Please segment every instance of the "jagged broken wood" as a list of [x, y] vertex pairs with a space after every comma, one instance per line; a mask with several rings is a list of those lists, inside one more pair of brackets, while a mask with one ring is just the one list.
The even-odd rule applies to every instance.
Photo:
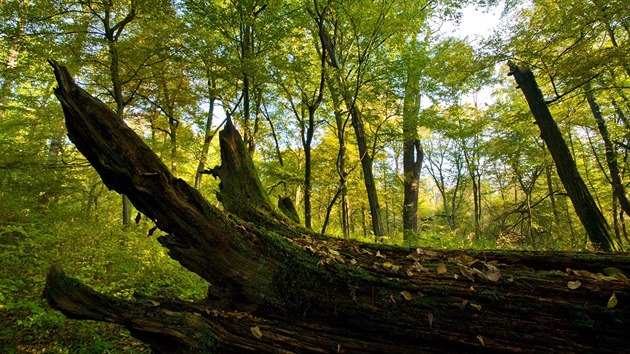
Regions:
[[[92, 164], [108, 187], [129, 196], [134, 205], [169, 235], [158, 239], [169, 251], [169, 255], [210, 283], [207, 299], [194, 304], [172, 299], [139, 299], [128, 303], [97, 292], [65, 275], [58, 265], [50, 268], [44, 293], [50, 304], [70, 317], [112, 322], [125, 326], [134, 336], [150, 344], [156, 352], [318, 352], [405, 353], [484, 350], [497, 351], [617, 351], [630, 345], [626, 330], [630, 316], [630, 285], [624, 274], [630, 272], [628, 255], [573, 255], [557, 254], [440, 252], [361, 244], [324, 238], [292, 223], [268, 206], [242, 205], [232, 209], [226, 201], [244, 190], [251, 195], [261, 193], [259, 180], [246, 189], [226, 187], [230, 182], [252, 181], [252, 176], [233, 176], [253, 172], [252, 159], [225, 145], [225, 141], [243, 145], [238, 132], [229, 121], [221, 143], [222, 163], [245, 167], [239, 169], [215, 168], [222, 181], [221, 197], [229, 214], [210, 205], [196, 190], [174, 175], [128, 126], [101, 102], [76, 85], [66, 68], [51, 60], [59, 86], [55, 91], [64, 111], [70, 139]], [[607, 308], [613, 293], [619, 302], [615, 307]], [[609, 266], [609, 275], [597, 274]]]

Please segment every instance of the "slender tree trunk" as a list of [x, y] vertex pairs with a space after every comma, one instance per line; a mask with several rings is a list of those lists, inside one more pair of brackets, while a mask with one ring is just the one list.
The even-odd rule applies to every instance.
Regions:
[[[124, 116], [124, 101], [122, 91], [122, 86], [119, 71], [119, 56], [116, 42], [110, 41], [109, 44], [110, 53], [111, 57], [110, 68], [111, 81], [113, 86], [113, 90], [114, 100], [116, 104], [116, 115], [121, 118]], [[131, 225], [131, 220], [132, 206], [128, 197], [123, 194], [122, 197], [122, 213], [121, 217], [123, 226], [127, 226]]]
[[[116, 114], [121, 120], [124, 116], [125, 102], [123, 95], [123, 85], [120, 76], [120, 55], [118, 49], [118, 41], [126, 25], [134, 20], [136, 16], [136, 2], [131, 0], [131, 7], [128, 13], [124, 19], [112, 26], [110, 22], [111, 18], [112, 4], [107, 2], [105, 9], [105, 16], [101, 17], [97, 15], [101, 20], [104, 28], [105, 38], [107, 42], [110, 55], [110, 77], [112, 85], [112, 91], [114, 100], [116, 104]], [[127, 226], [131, 224], [131, 216], [132, 206], [128, 197], [122, 194], [122, 222], [123, 226]]]
[[170, 154], [171, 166], [171, 170], [173, 174], [177, 174], [177, 157], [178, 153], [177, 144], [177, 130], [179, 123], [178, 121], [173, 119], [169, 118], [169, 138], [171, 149]]
[[589, 87], [586, 87], [586, 95], [589, 106], [597, 124], [598, 129], [604, 143], [606, 160], [608, 167], [613, 190], [616, 195], [622, 210], [628, 215], [630, 215], [630, 202], [627, 197], [624, 184], [621, 179], [617, 158], [617, 152], [610, 139], [606, 123], [601, 112], [598, 104]]
[[405, 242], [409, 244], [414, 241], [418, 236], [418, 199], [420, 172], [424, 154], [418, 135], [418, 117], [420, 109], [420, 84], [421, 72], [419, 67], [409, 67], [407, 74], [407, 79], [403, 104], [403, 130], [402, 134], [403, 140], [403, 186], [404, 190], [403, 207], [403, 237]]
[[305, 218], [305, 226], [310, 229], [312, 228], [311, 213], [311, 190], [312, 161], [311, 158], [312, 144], [315, 128], [315, 114], [323, 99], [324, 88], [326, 79], [325, 66], [326, 54], [325, 50], [322, 50], [321, 55], [320, 80], [317, 92], [316, 97], [310, 100], [303, 93], [303, 102], [307, 105], [308, 119], [308, 124], [306, 128], [306, 136], [303, 137], [305, 156], [305, 174], [304, 178], [305, 190], [305, 202], [304, 206]]
[[[591, 177], [591, 172], [590, 164], [592, 161], [582, 140], [578, 138], [577, 143], [580, 148], [580, 156], [582, 160], [582, 164], [584, 171], [584, 179], [588, 187], [589, 187], [597, 206], [601, 211], [602, 207], [601, 199], [599, 197], [599, 189], [596, 188]], [[585, 134], [587, 138], [588, 146], [600, 170], [605, 174], [605, 170], [603, 166], [600, 162], [599, 157], [595, 148], [592, 141], [589, 130], [585, 130]]]
[[366, 189], [372, 222], [372, 229], [376, 237], [385, 236], [381, 219], [380, 210], [376, 185], [373, 173], [373, 158], [368, 151], [367, 140], [364, 129], [362, 114], [356, 106], [350, 107], [350, 112], [352, 119], [352, 124], [355, 132], [363, 174], [365, 187]]
[[208, 87], [210, 92], [209, 99], [209, 104], [204, 132], [204, 139], [202, 147], [194, 184], [195, 189], [199, 189], [201, 185], [210, 146], [214, 136], [212, 128], [214, 113], [214, 104], [216, 99], [215, 95], [216, 85], [216, 80], [208, 74]]
[[541, 137], [545, 142], [554, 160], [560, 178], [587, 233], [591, 242], [595, 248], [609, 251], [617, 249], [610, 235], [610, 229], [606, 220], [594, 200], [590, 192], [581, 177], [564, 139], [547, 106], [532, 72], [528, 69], [523, 69], [510, 62], [510, 72], [523, 92], [530, 108], [541, 131]]
[[340, 88], [333, 84], [336, 82], [330, 77], [329, 72], [325, 71], [325, 77], [333, 105], [336, 127], [337, 138], [339, 146], [336, 162], [336, 168], [339, 180], [341, 211], [341, 221], [342, 231], [345, 238], [350, 238], [350, 214], [348, 202], [348, 195], [347, 178], [349, 174], [347, 170], [346, 163], [347, 150], [345, 142], [346, 130], [348, 119], [344, 119], [341, 107], [340, 93], [339, 92]]
[[[384, 231], [380, 213], [380, 208], [373, 171], [373, 157], [368, 150], [367, 139], [362, 114], [356, 104], [359, 86], [355, 87], [353, 91], [346, 82], [343, 73], [343, 69], [338, 60], [338, 55], [333, 42], [325, 26], [325, 21], [327, 6], [320, 11], [315, 1], [317, 16], [312, 15], [319, 28], [319, 36], [323, 47], [329, 55], [327, 57], [328, 66], [332, 68], [334, 82], [350, 114], [353, 127], [355, 132], [367, 195], [372, 221], [372, 229], [376, 237], [384, 236]], [[364, 63], [359, 62], [359, 71]], [[360, 79], [361, 74], [357, 72], [357, 79]]]
[[[254, 154], [256, 147], [256, 131], [258, 128], [259, 111], [261, 99], [260, 95], [256, 93], [257, 83], [253, 61], [255, 57], [256, 49], [256, 35], [255, 22], [257, 18], [267, 5], [264, 5], [256, 10], [256, 1], [236, 1], [240, 18], [240, 36], [239, 40], [241, 55], [240, 60], [243, 86], [242, 90], [243, 98], [243, 110], [242, 114], [243, 126], [243, 135], [248, 147], [249, 153]], [[252, 128], [252, 102], [254, 102], [254, 108], [255, 112], [253, 126]]]
[[325, 217], [322, 225], [321, 234], [326, 234], [326, 230], [330, 219], [331, 212], [341, 193], [341, 188], [338, 188], [333, 197], [328, 204], [326, 208]]
[[555, 196], [556, 192], [553, 186], [552, 175], [552, 166], [549, 165], [545, 167], [545, 172], [547, 187], [547, 189], [549, 196], [555, 223], [558, 227], [560, 224], [560, 219], [556, 202], [556, 198]]
[[462, 140], [460, 144], [472, 186], [474, 210], [473, 209], [474, 217], [474, 229], [475, 239], [478, 240], [481, 236], [481, 189], [479, 168], [476, 157], [476, 152], [472, 149], [468, 149], [464, 140]]
[[311, 150], [310, 141], [304, 145], [305, 162], [304, 181], [304, 213], [305, 227], [312, 229], [311, 204], [311, 189], [312, 191], [311, 182], [312, 167], [311, 154]]

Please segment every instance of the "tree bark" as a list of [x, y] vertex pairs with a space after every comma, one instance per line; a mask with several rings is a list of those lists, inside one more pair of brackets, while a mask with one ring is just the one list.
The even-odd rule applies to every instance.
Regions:
[[608, 224], [579, 173], [575, 163], [561, 133], [546, 104], [533, 74], [529, 69], [519, 67], [513, 63], [509, 63], [510, 69], [510, 75], [513, 75], [517, 83], [523, 92], [532, 113], [541, 132], [541, 137], [545, 142], [554, 160], [558, 174], [573, 204], [575, 210], [581, 222], [588, 234], [590, 240], [594, 248], [610, 251], [616, 248], [610, 234], [610, 229]]
[[597, 124], [598, 129], [604, 143], [606, 160], [609, 170], [612, 187], [622, 209], [626, 214], [630, 216], [630, 202], [626, 194], [625, 187], [621, 179], [620, 172], [617, 160], [617, 153], [608, 133], [608, 129], [598, 104], [589, 87], [587, 87], [586, 95], [589, 106]]
[[[384, 236], [385, 234], [380, 213], [380, 205], [378, 199], [378, 194], [376, 189], [376, 185], [373, 173], [373, 158], [368, 150], [362, 115], [357, 106], [350, 107], [350, 112], [352, 120], [352, 125], [354, 129], [358, 147], [363, 174], [365, 187], [366, 189], [372, 222], [372, 229], [375, 237]], [[347, 100], [345, 104], [349, 104]]]
[[299, 216], [294, 204], [291, 198], [286, 196], [284, 197], [280, 197], [278, 201], [278, 207], [283, 213], [285, 215], [296, 224], [299, 224], [300, 222]]
[[424, 154], [418, 135], [418, 117], [420, 110], [420, 82], [421, 72], [418, 65], [409, 65], [407, 69], [408, 70], [403, 103], [403, 184], [404, 191], [403, 200], [403, 235], [404, 241], [410, 244], [418, 237], [418, 200], [420, 172], [423, 160]]
[[[310, 14], [318, 25], [320, 41], [327, 54], [327, 61], [328, 65], [333, 71], [332, 76], [333, 86], [338, 90], [341, 98], [350, 114], [352, 125], [354, 129], [362, 168], [364, 183], [366, 189], [372, 222], [373, 235], [377, 237], [385, 235], [380, 213], [380, 206], [373, 171], [373, 158], [368, 148], [362, 113], [356, 103], [359, 89], [358, 85], [353, 91], [350, 86], [344, 78], [343, 69], [338, 60], [338, 54], [326, 26], [326, 13], [329, 9], [327, 5], [320, 11], [316, 1], [314, 1], [316, 13]], [[357, 73], [357, 79], [360, 79], [360, 74]]]
[[[250, 213], [227, 215], [211, 205], [194, 188], [172, 175], [164, 164], [125, 123], [103, 104], [76, 85], [65, 68], [52, 61], [59, 86], [55, 92], [63, 107], [70, 138], [98, 172], [108, 187], [128, 196], [139, 210], [153, 220], [168, 235], [157, 238], [169, 251], [169, 255], [212, 284], [204, 301], [193, 303], [170, 299], [148, 299], [139, 295], [134, 301], [124, 301], [97, 292], [69, 277], [55, 264], [48, 273], [44, 294], [50, 305], [72, 318], [105, 321], [125, 326], [133, 336], [147, 342], [157, 353], [262, 352], [288, 352], [405, 353], [456, 351], [607, 352], [615, 352], [630, 345], [626, 330], [630, 316], [630, 289], [624, 273], [630, 272], [630, 258], [626, 255], [582, 255], [484, 252], [476, 254], [457, 251], [445, 252], [414, 250], [323, 239], [291, 223], [270, 231], [267, 226], [278, 223]], [[231, 123], [221, 134], [222, 162], [225, 166], [231, 158], [235, 166], [252, 165], [246, 146]], [[233, 178], [231, 166], [220, 169], [220, 175]], [[616, 267], [607, 270], [609, 276], [596, 274], [612, 264]], [[230, 187], [223, 187], [222, 196], [228, 199]], [[614, 307], [609, 300], [613, 294], [619, 302]], [[252, 173], [250, 168], [242, 168], [240, 174]]]
[[[346, 142], [346, 127], [349, 120], [349, 116], [344, 119], [341, 107], [341, 102], [339, 88], [335, 86], [329, 72], [325, 72], [325, 76], [333, 107], [336, 126], [337, 140], [339, 145], [336, 163], [336, 170], [339, 177], [340, 202], [341, 206], [341, 225], [344, 238], [350, 238], [350, 213], [347, 192], [348, 194], [348, 177], [349, 173], [347, 169], [346, 157], [347, 153]], [[322, 227], [322, 233], [326, 233], [324, 227]]]
[[210, 72], [208, 72], [209, 105], [204, 132], [204, 139], [202, 147], [196, 174], [195, 177], [194, 187], [198, 189], [200, 188], [207, 160], [207, 158], [210, 146], [215, 134], [212, 129], [214, 114], [214, 106], [216, 98], [216, 80]]

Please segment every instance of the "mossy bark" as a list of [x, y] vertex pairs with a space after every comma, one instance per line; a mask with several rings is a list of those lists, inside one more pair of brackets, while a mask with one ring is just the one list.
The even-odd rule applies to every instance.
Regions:
[[[207, 300], [192, 304], [176, 300], [139, 298], [135, 301], [120, 301], [94, 291], [68, 276], [57, 265], [50, 268], [44, 293], [50, 304], [70, 317], [112, 322], [125, 326], [136, 337], [152, 345], [156, 352], [316, 352], [405, 353], [484, 350], [502, 352], [506, 351], [567, 352], [595, 350], [612, 352], [630, 346], [630, 339], [625, 332], [630, 316], [630, 285], [623, 274], [630, 272], [630, 258], [626, 255], [590, 255], [576, 256], [557, 254], [439, 252], [372, 245], [328, 239], [273, 216], [274, 211], [228, 214], [213, 207], [193, 188], [173, 176], [152, 151], [117, 117], [103, 104], [78, 87], [64, 68], [52, 61], [59, 84], [56, 94], [63, 106], [70, 138], [97, 170], [108, 187], [128, 195], [136, 207], [169, 235], [159, 239], [171, 256], [212, 284]], [[617, 268], [606, 278], [596, 274], [612, 264]], [[613, 292], [619, 301], [615, 308], [606, 307]], [[245, 151], [242, 140], [234, 139], [235, 149]], [[568, 281], [581, 281], [579, 288], [569, 289]], [[242, 167], [252, 161], [224, 161]], [[235, 197], [223, 185], [222, 198]], [[252, 180], [253, 176], [244, 176], [240, 181]], [[251, 169], [246, 168], [237, 173], [250, 173]]]

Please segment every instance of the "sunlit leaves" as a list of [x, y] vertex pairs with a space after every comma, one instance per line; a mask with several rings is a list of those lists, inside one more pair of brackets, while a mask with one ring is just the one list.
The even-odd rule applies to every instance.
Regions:
[[445, 263], [439, 263], [436, 270], [438, 275], [442, 275], [447, 273], [447, 267]]

